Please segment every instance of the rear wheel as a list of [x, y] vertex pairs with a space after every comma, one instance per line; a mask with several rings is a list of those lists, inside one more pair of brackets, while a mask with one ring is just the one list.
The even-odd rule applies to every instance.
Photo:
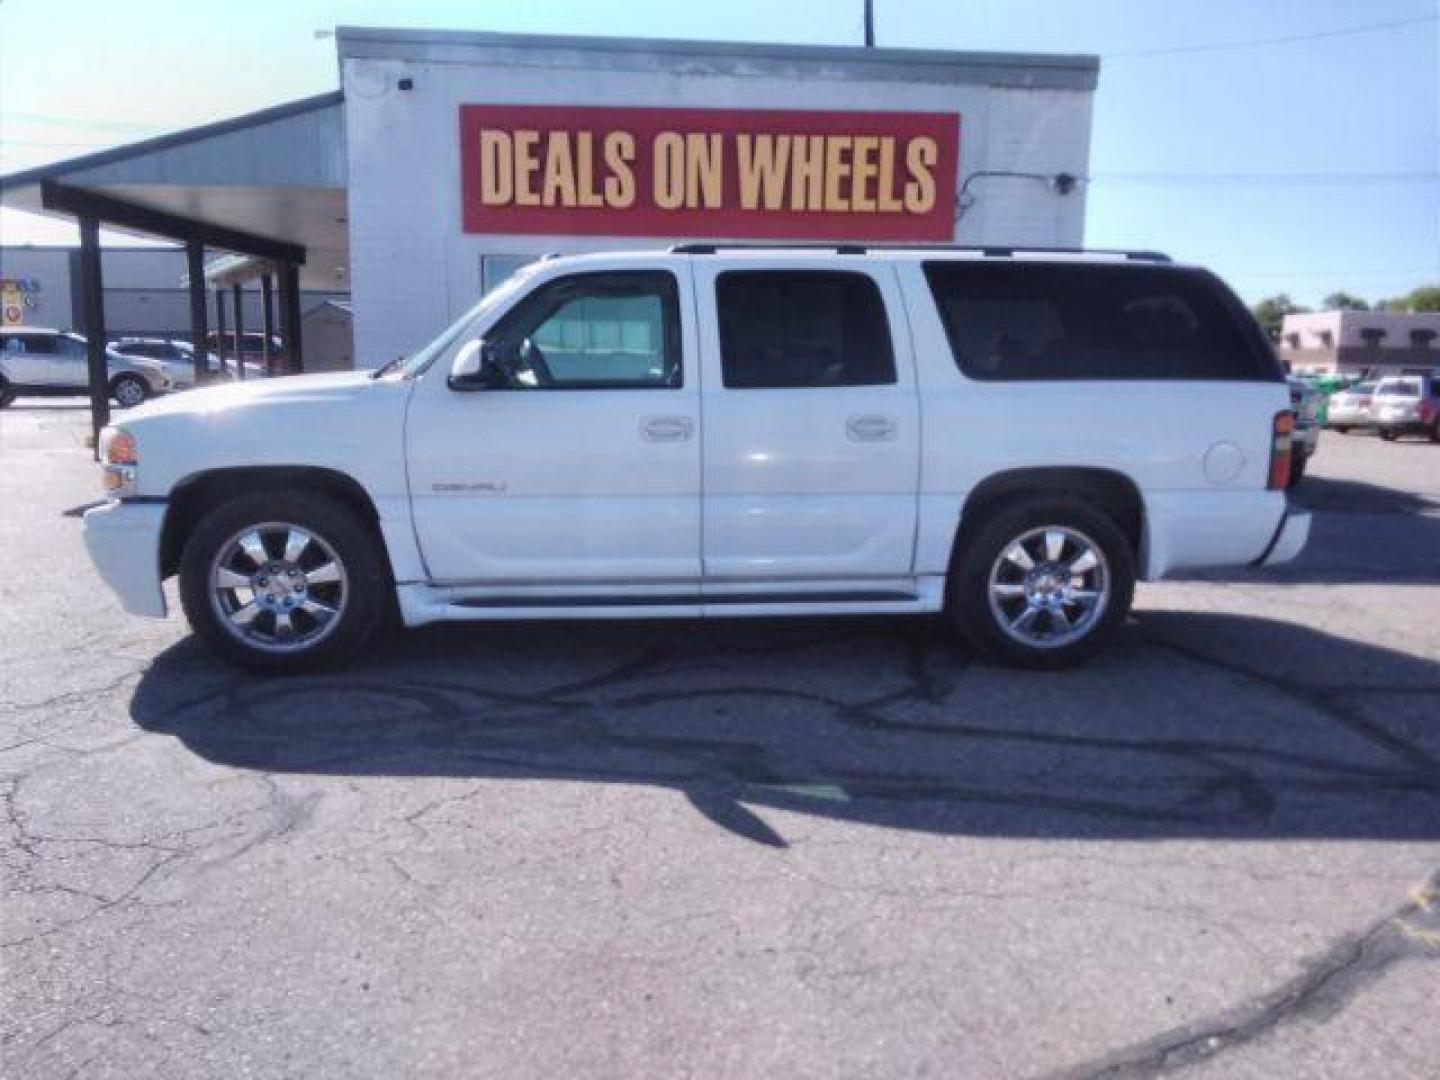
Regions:
[[121, 407], [130, 408], [142, 404], [150, 394], [150, 388], [143, 378], [132, 374], [121, 374], [111, 381], [110, 388], [111, 395]]
[[1287, 480], [1287, 488], [1295, 488], [1304, 477], [1308, 463], [1308, 458], [1304, 456], [1297, 456], [1292, 459], [1290, 471]]
[[8, 381], [0, 376], [0, 408], [5, 408], [12, 404], [17, 396], [13, 388]]
[[989, 514], [977, 529], [964, 537], [950, 574], [950, 613], [960, 629], [983, 653], [1006, 664], [1033, 669], [1058, 669], [1072, 666], [1094, 653], [1111, 638], [1128, 611], [1133, 595], [1135, 574], [1133, 548], [1113, 518], [1088, 503], [1058, 497], [1027, 499], [1006, 504]]
[[1380, 429], [1379, 431], [1379, 435], [1382, 440], [1389, 441], [1395, 441], [1398, 437], [1396, 432], [1394, 430]]
[[1348, 434], [1351, 429], [1349, 425], [1338, 424], [1336, 425], [1332, 425], [1332, 430], [1343, 435]]
[[299, 671], [338, 665], [353, 657], [374, 638], [388, 609], [385, 592], [390, 578], [376, 536], [352, 510], [325, 494], [298, 491], [269, 495], [243, 495], [222, 504], [200, 521], [185, 546], [180, 566], [180, 589], [183, 606], [194, 632], [214, 650], [240, 666], [267, 672]]

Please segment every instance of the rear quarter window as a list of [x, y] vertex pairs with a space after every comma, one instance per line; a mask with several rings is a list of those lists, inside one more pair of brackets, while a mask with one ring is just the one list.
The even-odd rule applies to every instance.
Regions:
[[1195, 270], [1159, 266], [935, 261], [923, 267], [957, 365], [968, 377], [984, 380], [1209, 380], [1278, 381], [1282, 376], [1272, 353], [1237, 300], [1211, 275]]

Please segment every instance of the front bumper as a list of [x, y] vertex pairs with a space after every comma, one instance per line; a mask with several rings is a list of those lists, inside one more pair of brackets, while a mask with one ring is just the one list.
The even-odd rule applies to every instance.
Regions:
[[83, 516], [84, 540], [91, 559], [102, 579], [119, 598], [124, 609], [133, 614], [154, 617], [165, 617], [167, 610], [160, 574], [160, 542], [167, 505], [162, 501], [110, 500], [85, 512]]

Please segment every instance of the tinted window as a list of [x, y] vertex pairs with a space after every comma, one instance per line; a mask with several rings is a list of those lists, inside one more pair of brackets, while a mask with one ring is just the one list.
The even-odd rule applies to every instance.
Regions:
[[1273, 355], [1259, 343], [1257, 330], [1243, 322], [1236, 302], [1208, 275], [1179, 269], [1150, 266], [1063, 265], [1019, 262], [1007, 264], [934, 262], [924, 268], [958, 365], [970, 378], [1000, 380], [1083, 379], [1277, 379]]
[[19, 334], [8, 337], [6, 347], [8, 351], [32, 354], [53, 354], [59, 351], [57, 347], [57, 336], [52, 334]]
[[896, 381], [893, 353], [884, 304], [875, 282], [866, 275], [848, 272], [816, 271], [725, 271], [717, 278], [717, 300], [724, 386], [741, 389], [849, 386], [890, 384]]
[[657, 270], [573, 275], [542, 286], [524, 300], [487, 336], [492, 355], [507, 376], [510, 389], [678, 388], [682, 382], [677, 290], [672, 275]]

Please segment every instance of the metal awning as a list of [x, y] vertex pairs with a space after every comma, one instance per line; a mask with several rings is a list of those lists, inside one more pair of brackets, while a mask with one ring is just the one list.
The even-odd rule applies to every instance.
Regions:
[[[272, 373], [273, 281], [279, 282], [279, 314], [286, 338], [285, 369], [301, 372], [300, 293], [303, 284], [322, 289], [346, 288], [348, 281], [348, 230], [343, 96], [337, 91], [232, 119], [0, 177], [0, 206], [52, 216], [75, 217], [80, 231], [80, 296], [88, 347], [88, 375], [93, 429], [97, 435], [110, 416], [99, 227], [181, 241], [186, 247], [196, 383], [208, 378], [207, 249], [231, 253], [220, 280], [214, 281], [219, 348], [233, 341], [237, 375], [244, 376], [243, 284], [258, 276], [262, 291], [264, 359]], [[227, 283], [233, 301], [234, 331], [227, 339], [224, 297]]]
[[348, 243], [346, 165], [342, 94], [338, 91], [293, 102], [251, 114], [0, 177], [0, 205], [37, 214], [69, 217], [92, 212], [115, 231], [185, 240], [199, 236], [207, 247], [300, 264], [300, 287], [319, 290], [348, 290]]

